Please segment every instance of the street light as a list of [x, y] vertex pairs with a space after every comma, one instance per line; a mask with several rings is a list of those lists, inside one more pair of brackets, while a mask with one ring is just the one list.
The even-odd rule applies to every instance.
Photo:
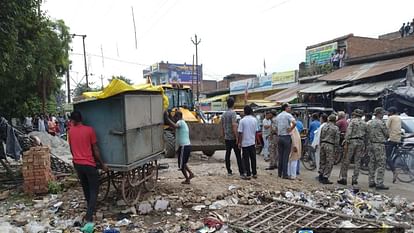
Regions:
[[87, 65], [86, 56], [85, 41], [86, 35], [71, 34], [72, 38], [76, 37], [74, 36], [82, 37], [83, 42], [83, 46], [84, 60], [85, 72], [86, 82], [86, 86], [88, 90], [89, 88], [88, 78], [88, 74]]

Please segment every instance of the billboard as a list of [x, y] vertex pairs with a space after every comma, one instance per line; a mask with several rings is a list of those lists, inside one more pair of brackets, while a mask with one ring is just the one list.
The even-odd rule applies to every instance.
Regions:
[[[172, 83], [191, 84], [192, 82], [193, 74], [193, 70], [192, 65], [180, 64], [168, 64], [168, 70], [169, 82]], [[199, 75], [199, 79], [201, 82], [202, 78], [202, 66], [198, 65], [199, 69], [198, 68]], [[194, 67], [194, 82], [195, 84], [197, 80], [196, 75], [196, 67]]]
[[248, 92], [252, 92], [263, 91], [268, 90], [272, 88], [272, 76], [268, 75], [270, 76], [265, 76], [236, 81], [230, 83], [230, 93], [231, 95], [240, 94], [244, 93], [247, 87]]
[[274, 72], [271, 77], [272, 79], [272, 85], [276, 85], [281, 84], [291, 83], [296, 81], [296, 71], [294, 70], [290, 71], [280, 72]]
[[310, 66], [311, 62], [315, 61], [316, 64], [321, 65], [326, 64], [330, 62], [331, 54], [335, 52], [335, 51], [338, 47], [338, 42], [333, 42], [335, 43], [332, 43], [309, 49], [306, 50], [306, 64]]

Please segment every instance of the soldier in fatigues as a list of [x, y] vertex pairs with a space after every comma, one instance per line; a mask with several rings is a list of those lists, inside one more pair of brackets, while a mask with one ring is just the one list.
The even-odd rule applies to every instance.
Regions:
[[[369, 187], [371, 188], [375, 187], [380, 190], [386, 190], [390, 189], [383, 184], [384, 180], [384, 176], [386, 161], [385, 143], [389, 136], [387, 127], [383, 119], [384, 113], [384, 109], [380, 107], [374, 109], [375, 118], [371, 121], [368, 124], [367, 130], [368, 134], [368, 154], [370, 159], [369, 164]], [[375, 183], [375, 176], [378, 169], [377, 179]]]
[[339, 128], [335, 125], [336, 119], [336, 115], [330, 115], [328, 118], [328, 123], [321, 129], [320, 140], [320, 160], [319, 173], [321, 176], [320, 183], [325, 184], [333, 184], [329, 179], [330, 174], [331, 174], [335, 159], [335, 152], [338, 151], [339, 146], [340, 136]]
[[345, 139], [344, 143], [346, 144], [347, 149], [346, 149], [344, 158], [342, 162], [340, 173], [340, 179], [338, 180], [338, 184], [347, 185], [347, 175], [351, 157], [354, 157], [354, 162], [355, 166], [354, 171], [352, 178], [352, 185], [358, 185], [358, 179], [361, 160], [367, 140], [366, 135], [367, 137], [367, 125], [361, 118], [363, 114], [363, 111], [359, 109], [355, 109], [352, 115], [353, 117], [348, 128], [346, 132]]
[[277, 148], [278, 142], [277, 132], [276, 123], [276, 118], [277, 112], [274, 110], [271, 111], [271, 112], [273, 116], [272, 119], [271, 133], [269, 137], [269, 153], [270, 163], [268, 168], [265, 168], [265, 170], [273, 170], [277, 169], [278, 165], [278, 146]]

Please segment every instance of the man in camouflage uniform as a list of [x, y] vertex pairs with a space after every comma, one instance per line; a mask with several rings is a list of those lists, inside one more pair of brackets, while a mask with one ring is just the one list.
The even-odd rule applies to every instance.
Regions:
[[339, 128], [335, 125], [336, 119], [336, 115], [330, 115], [328, 118], [328, 123], [321, 129], [320, 140], [320, 160], [319, 173], [321, 176], [320, 183], [325, 184], [333, 184], [329, 179], [330, 174], [331, 174], [335, 159], [335, 152], [338, 151], [339, 146], [340, 136]]
[[352, 115], [353, 117], [347, 129], [344, 142], [347, 148], [345, 152], [344, 158], [342, 162], [340, 173], [340, 179], [338, 180], [338, 184], [347, 185], [347, 175], [350, 162], [350, 158], [354, 157], [354, 162], [355, 166], [354, 171], [352, 178], [352, 185], [358, 185], [358, 180], [359, 172], [360, 168], [361, 158], [364, 153], [365, 145], [367, 141], [367, 125], [361, 118], [363, 115], [363, 111], [359, 109], [355, 109]]
[[[384, 113], [384, 109], [380, 107], [374, 109], [375, 118], [368, 123], [367, 131], [368, 137], [368, 154], [370, 159], [369, 164], [369, 187], [371, 188], [375, 187], [380, 190], [387, 190], [390, 189], [383, 184], [384, 180], [384, 176], [386, 161], [385, 143], [389, 136], [387, 127], [383, 120]], [[375, 177], [377, 171], [377, 182], [375, 182]]]
[[276, 120], [277, 112], [274, 110], [271, 111], [271, 112], [273, 116], [272, 119], [271, 133], [269, 137], [269, 153], [270, 163], [268, 168], [265, 168], [265, 170], [274, 170], [278, 168], [278, 141], [276, 124]]

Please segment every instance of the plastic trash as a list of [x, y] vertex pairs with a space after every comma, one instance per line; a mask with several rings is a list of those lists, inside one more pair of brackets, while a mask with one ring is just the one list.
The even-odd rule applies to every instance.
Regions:
[[125, 218], [121, 219], [123, 220], [118, 221], [115, 225], [116, 227], [125, 226], [129, 225], [131, 222], [131, 221]]

